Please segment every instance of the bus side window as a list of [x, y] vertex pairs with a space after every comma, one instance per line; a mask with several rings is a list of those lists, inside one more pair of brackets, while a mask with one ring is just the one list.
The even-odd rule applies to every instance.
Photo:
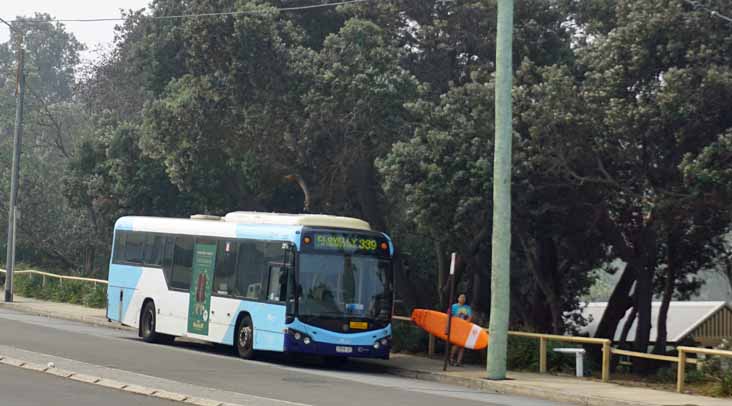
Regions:
[[171, 287], [179, 289], [189, 290], [191, 281], [192, 273], [193, 245], [193, 238], [189, 236], [178, 236], [175, 240], [174, 257], [174, 264], [171, 279]]
[[125, 262], [136, 264], [142, 264], [143, 260], [144, 249], [145, 241], [145, 234], [138, 232], [128, 232], [125, 247], [125, 254], [124, 258]]
[[115, 245], [114, 250], [113, 263], [117, 263], [124, 262], [125, 243], [128, 232], [123, 230], [119, 230], [115, 232], [114, 245]]
[[146, 239], [144, 253], [144, 262], [146, 265], [159, 266], [161, 265], [161, 256], [163, 240], [163, 236], [159, 235], [151, 234], [147, 234]]
[[173, 257], [175, 242], [175, 237], [171, 236], [165, 236], [164, 239], [164, 245], [162, 259], [162, 264], [164, 276], [167, 283], [170, 288], [171, 285], [171, 281], [173, 265]]
[[264, 272], [262, 267], [258, 266], [263, 261], [261, 254], [256, 248], [257, 243], [253, 241], [241, 241], [239, 244], [237, 266], [237, 288], [241, 295], [249, 299], [264, 299], [264, 294], [262, 286], [266, 282], [263, 277]]
[[268, 300], [269, 262], [281, 262], [283, 255], [281, 242], [247, 241], [240, 241], [239, 248], [237, 266], [237, 283], [240, 294], [249, 299], [262, 300]]
[[219, 295], [236, 296], [240, 295], [236, 283], [236, 242], [228, 240], [220, 240], [218, 243], [216, 259], [216, 266], [214, 276], [213, 293]]
[[271, 301], [285, 301], [287, 293], [288, 269], [281, 264], [270, 264], [269, 269], [269, 290], [267, 299]]

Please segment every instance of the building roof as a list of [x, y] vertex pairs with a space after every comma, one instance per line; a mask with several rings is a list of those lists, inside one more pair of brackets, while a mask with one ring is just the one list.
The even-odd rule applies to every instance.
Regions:
[[[732, 305], [723, 301], [700, 301], [696, 302], [682, 301], [671, 301], [669, 308], [667, 322], [667, 342], [679, 342], [717, 312], [726, 307], [732, 310]], [[593, 336], [607, 306], [607, 302], [589, 303], [583, 311], [583, 316], [592, 319], [580, 332]], [[652, 302], [652, 308], [650, 341], [655, 342], [657, 335], [657, 320], [661, 302]], [[614, 341], [620, 341], [623, 327], [632, 310], [628, 310], [616, 329]], [[627, 336], [627, 341], [631, 342], [635, 341], [635, 334], [637, 323], [636, 318]]]

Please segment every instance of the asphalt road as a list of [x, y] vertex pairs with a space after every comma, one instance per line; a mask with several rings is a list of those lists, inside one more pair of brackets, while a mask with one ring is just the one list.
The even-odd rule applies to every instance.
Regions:
[[177, 343], [171, 346], [143, 343], [133, 332], [91, 326], [79, 323], [22, 314], [0, 308], [0, 345], [74, 360], [92, 365], [126, 371], [179, 383], [181, 387], [192, 386], [250, 395], [270, 401], [283, 401], [316, 406], [360, 406], [389, 405], [418, 406], [553, 405], [551, 402], [483, 393], [460, 387], [419, 381], [388, 375], [376, 368], [354, 362], [338, 369], [327, 369], [314, 362], [288, 363], [276, 357], [269, 357], [262, 361], [247, 361], [228, 355], [226, 349], [198, 343]]
[[0, 365], [0, 404], [10, 406], [36, 406], [40, 405], [71, 406], [177, 406], [175, 402], [133, 394], [121, 391], [111, 390], [54, 376], [5, 365]]

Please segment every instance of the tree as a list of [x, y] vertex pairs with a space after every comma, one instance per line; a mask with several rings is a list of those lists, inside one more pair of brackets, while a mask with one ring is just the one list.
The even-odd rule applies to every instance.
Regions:
[[[76, 135], [89, 132], [89, 123], [80, 107], [73, 100], [76, 67], [79, 61], [79, 52], [85, 48], [61, 24], [48, 22], [52, 18], [45, 14], [37, 14], [32, 18], [35, 22], [25, 22], [26, 18], [20, 17], [14, 27], [23, 32], [26, 62], [27, 90], [23, 154], [21, 160], [21, 186], [19, 195], [21, 215], [18, 225], [18, 240], [19, 260], [61, 267], [67, 269], [73, 268], [90, 270], [93, 265], [94, 252], [88, 249], [90, 240], [94, 240], [87, 214], [71, 208], [63, 198], [58, 176], [63, 170], [65, 163], [71, 158]], [[6, 78], [16, 78], [15, 49], [10, 42], [0, 45], [0, 69], [6, 73]], [[15, 90], [15, 79], [2, 82], [3, 114], [0, 118], [3, 128], [11, 128], [10, 106]], [[10, 179], [6, 172], [2, 177]]]
[[[379, 162], [387, 193], [401, 201], [405, 211], [402, 217], [414, 221], [418, 231], [435, 242], [440, 255], [455, 249], [465, 260], [458, 273], [458, 279], [469, 281], [472, 304], [481, 310], [487, 310], [485, 281], [490, 276], [490, 206], [483, 197], [490, 194], [490, 184], [485, 180], [492, 178], [491, 159], [493, 108], [492, 87], [490, 83], [473, 83], [452, 89], [436, 104], [422, 101], [412, 106], [417, 121], [422, 123], [411, 140], [397, 143], [387, 157]], [[591, 217], [585, 209], [592, 204], [590, 191], [560, 177], [551, 171], [542, 149], [552, 131], [540, 120], [538, 111], [529, 111], [528, 106], [532, 97], [544, 96], [543, 112], [549, 114], [564, 101], [562, 92], [555, 92], [555, 88], [522, 91], [520, 84], [517, 94], [517, 130], [526, 132], [526, 137], [517, 135], [515, 142], [514, 209], [513, 236], [514, 302], [523, 304], [513, 307], [513, 324], [543, 331], [564, 332], [565, 326], [564, 313], [578, 307], [578, 293], [588, 289], [591, 281], [589, 271], [603, 256], [596, 231], [586, 225]], [[438, 277], [438, 290], [443, 292], [447, 268], [441, 266], [442, 275]], [[557, 105], [547, 101], [554, 94]], [[571, 87], [564, 92], [572, 93]]]
[[[675, 283], [713, 261], [717, 251], [711, 247], [726, 229], [727, 216], [717, 203], [708, 201], [689, 191], [683, 181], [680, 165], [687, 154], [696, 155], [731, 124], [721, 101], [729, 98], [729, 43], [721, 39], [730, 34], [719, 21], [707, 21], [707, 17], [693, 11], [679, 1], [657, 0], [645, 2], [618, 1], [613, 9], [616, 28], [597, 28], [580, 52], [580, 60], [584, 100], [591, 108], [596, 123], [594, 153], [606, 159], [585, 176], [587, 181], [597, 181], [607, 185], [607, 196], [615, 196], [598, 210], [601, 225], [614, 254], [621, 258], [628, 264], [613, 294], [597, 333], [598, 337], [612, 337], [619, 321], [631, 306], [638, 315], [635, 349], [646, 352], [650, 338], [651, 304], [655, 285], [667, 281], [664, 291], [664, 309], [675, 290]], [[665, 314], [663, 310], [659, 318], [660, 334], [657, 351], [664, 349]], [[713, 226], [705, 221], [710, 217], [720, 220]]]
[[379, 195], [379, 184], [373, 161], [386, 153], [394, 142], [402, 138], [409, 124], [404, 104], [416, 100], [422, 90], [419, 82], [408, 72], [398, 66], [399, 51], [389, 46], [382, 30], [370, 22], [353, 19], [347, 22], [338, 34], [329, 36], [320, 52], [297, 67], [304, 83], [312, 83], [303, 93], [301, 100], [303, 110], [302, 129], [292, 150], [298, 152], [296, 159], [300, 170], [316, 192], [315, 207], [328, 212], [347, 213], [365, 218], [378, 229], [386, 229], [386, 218]]

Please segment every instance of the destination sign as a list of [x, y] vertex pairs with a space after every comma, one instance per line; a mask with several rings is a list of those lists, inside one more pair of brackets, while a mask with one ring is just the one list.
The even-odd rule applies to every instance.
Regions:
[[371, 236], [354, 234], [319, 232], [304, 235], [302, 247], [306, 250], [331, 251], [379, 255], [389, 255], [389, 246], [385, 239]]
[[332, 235], [318, 234], [314, 236], [314, 245], [316, 249], [333, 249], [349, 251], [359, 250], [368, 251], [376, 251], [378, 244], [376, 239], [372, 238], [356, 237], [352, 237], [341, 235]]

